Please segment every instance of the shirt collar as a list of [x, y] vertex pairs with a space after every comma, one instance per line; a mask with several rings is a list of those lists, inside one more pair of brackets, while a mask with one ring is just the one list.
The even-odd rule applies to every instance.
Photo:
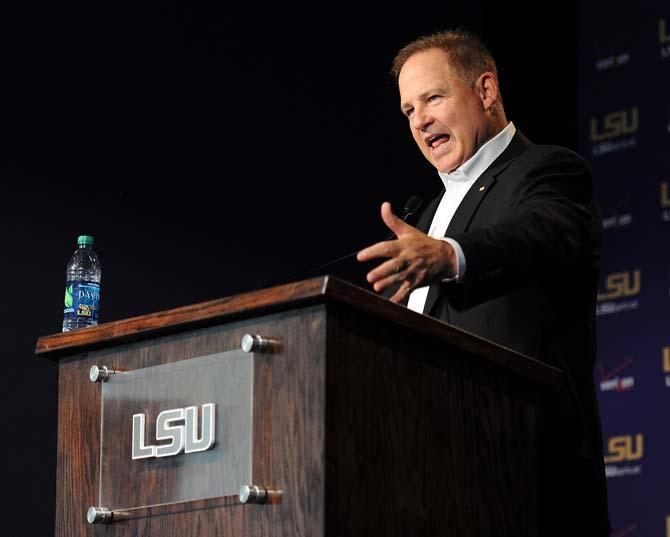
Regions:
[[511, 141], [516, 131], [515, 127], [511, 121], [498, 134], [482, 145], [474, 155], [454, 171], [450, 172], [438, 172], [446, 190], [449, 181], [462, 182], [475, 182], [479, 177], [498, 157], [507, 147]]

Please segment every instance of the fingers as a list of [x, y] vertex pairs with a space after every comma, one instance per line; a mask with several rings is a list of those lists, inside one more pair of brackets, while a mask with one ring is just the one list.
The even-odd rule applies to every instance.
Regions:
[[382, 219], [388, 228], [396, 234], [399, 238], [405, 232], [413, 228], [395, 215], [392, 211], [391, 204], [387, 202], [384, 202], [381, 207], [381, 213]]
[[373, 287], [376, 292], [380, 292], [384, 290], [388, 287], [395, 284], [409, 282], [409, 276], [407, 272], [393, 272], [385, 276], [381, 277], [374, 281], [370, 281], [370, 274], [368, 274], [368, 282], [373, 283]]
[[384, 202], [381, 207], [381, 215], [384, 222], [391, 231], [397, 236], [398, 240], [379, 242], [358, 252], [357, 260], [362, 262], [380, 258], [389, 258], [367, 274], [367, 281], [372, 284], [375, 291], [380, 292], [392, 285], [399, 285], [391, 300], [395, 302], [400, 302], [418, 285], [425, 280], [426, 274], [425, 262], [426, 258], [425, 252], [429, 250], [426, 244], [427, 236], [393, 214], [391, 206], [388, 202]]
[[374, 283], [386, 277], [393, 275], [397, 275], [407, 269], [409, 265], [409, 263], [398, 258], [392, 258], [378, 266], [367, 274], [366, 278], [369, 283]]
[[[385, 241], [373, 245], [362, 250], [357, 255], [357, 261], [368, 261], [372, 259], [383, 257], [395, 257], [399, 252], [401, 247], [397, 241]], [[393, 214], [390, 203], [384, 202], [381, 207], [381, 211], [382, 219], [389, 229], [391, 229], [398, 238], [409, 235], [413, 233], [417, 233], [417, 230]]]
[[412, 285], [409, 280], [405, 279], [399, 287], [395, 294], [390, 298], [390, 301], [397, 303], [402, 301], [409, 295], [412, 290]]
[[398, 252], [398, 248], [397, 241], [386, 241], [377, 243], [360, 251], [357, 255], [357, 261], [367, 261], [382, 257], [394, 257]]
[[373, 289], [377, 292], [382, 292], [387, 288], [393, 285], [398, 284], [403, 285], [407, 283], [409, 284], [409, 281], [404, 273], [400, 273], [398, 274], [393, 274], [379, 280], [373, 284]]

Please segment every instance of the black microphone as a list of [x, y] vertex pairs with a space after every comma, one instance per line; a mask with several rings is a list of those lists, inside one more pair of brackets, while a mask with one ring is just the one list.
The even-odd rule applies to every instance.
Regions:
[[417, 195], [412, 195], [407, 201], [403, 209], [403, 214], [402, 219], [404, 220], [410, 216], [414, 215], [420, 208], [422, 204], [422, 198]]
[[[412, 195], [406, 202], [402, 210], [401, 220], [406, 221], [411, 216], [415, 215], [422, 205], [422, 198], [416, 195]], [[328, 267], [348, 259], [356, 255], [360, 250], [360, 249], [353, 252], [303, 272], [290, 279], [293, 280], [298, 280], [314, 272], [322, 270]], [[271, 287], [287, 281], [287, 278], [282, 278], [266, 285], [262, 288]], [[396, 235], [392, 232], [382, 240], [386, 241], [392, 239]]]

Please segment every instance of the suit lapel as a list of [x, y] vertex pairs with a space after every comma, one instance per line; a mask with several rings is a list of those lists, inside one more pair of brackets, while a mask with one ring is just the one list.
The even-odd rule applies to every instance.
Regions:
[[[498, 175], [502, 173], [511, 163], [520, 154], [527, 148], [530, 143], [518, 130], [509, 145], [503, 152], [475, 182], [470, 188], [454, 214], [448, 226], [445, 237], [466, 232], [477, 210], [484, 199], [494, 187]], [[430, 286], [423, 313], [429, 315], [437, 302], [441, 289], [441, 284], [434, 284]], [[437, 208], [436, 207], [431, 216], [430, 223]]]
[[519, 154], [525, 150], [529, 142], [521, 133], [517, 132], [507, 148], [503, 152], [475, 182], [468, 191], [452, 218], [445, 234], [447, 236], [465, 232], [468, 228], [470, 223], [480, 204], [492, 189], [496, 181], [497, 176], [503, 172]]

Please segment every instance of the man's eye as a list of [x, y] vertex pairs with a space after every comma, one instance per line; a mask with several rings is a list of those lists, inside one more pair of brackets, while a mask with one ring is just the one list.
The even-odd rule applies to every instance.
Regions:
[[427, 101], [430, 102], [432, 102], [440, 98], [440, 96], [438, 95], [433, 95], [429, 97], [428, 97]]
[[405, 112], [406, 117], [410, 117], [414, 110], [413, 108], [409, 108], [411, 109], [407, 109]]

